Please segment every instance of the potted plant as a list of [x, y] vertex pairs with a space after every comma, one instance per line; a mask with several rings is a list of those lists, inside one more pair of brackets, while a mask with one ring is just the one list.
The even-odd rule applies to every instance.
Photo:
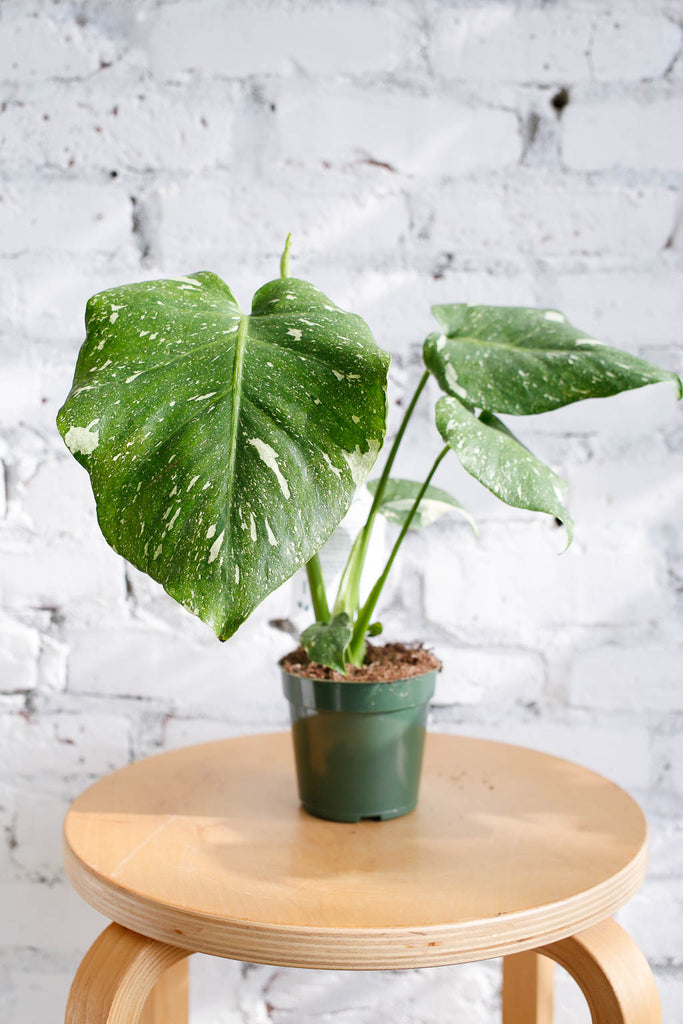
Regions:
[[[229, 638], [264, 598], [305, 565], [316, 621], [301, 634], [301, 647], [282, 662], [283, 687], [290, 702], [301, 800], [311, 813], [343, 821], [394, 817], [412, 810], [416, 803], [427, 709], [439, 663], [428, 651], [406, 645], [374, 646], [367, 642], [382, 630], [374, 615], [386, 580], [407, 532], [452, 509], [468, 515], [454, 498], [431, 482], [441, 461], [453, 452], [468, 472], [508, 505], [547, 513], [564, 523], [569, 545], [574, 527], [564, 505], [565, 483], [522, 444], [497, 416], [539, 414], [585, 398], [606, 396], [659, 381], [671, 380], [682, 397], [678, 376], [585, 335], [556, 310], [452, 304], [432, 307], [439, 328], [424, 341], [425, 369], [377, 477], [368, 484], [373, 499], [366, 521], [353, 543], [334, 601], [328, 598], [318, 553], [345, 515], [381, 451], [385, 437], [388, 355], [379, 349], [363, 319], [340, 309], [310, 283], [290, 277], [288, 238], [277, 279], [260, 288], [247, 315], [222, 280], [208, 272], [114, 288], [93, 296], [86, 307], [86, 333], [70, 391], [57, 420], [68, 449], [89, 472], [103, 535], [117, 552], [162, 584], [171, 596], [211, 626], [221, 641]], [[434, 416], [443, 447], [420, 483], [390, 475], [404, 433], [430, 375], [442, 390]], [[381, 574], [361, 601], [361, 576], [378, 514], [398, 523], [399, 531]]]

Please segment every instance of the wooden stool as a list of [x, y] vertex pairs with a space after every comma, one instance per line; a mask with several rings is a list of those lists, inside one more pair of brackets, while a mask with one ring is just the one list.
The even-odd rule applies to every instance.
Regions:
[[390, 821], [341, 824], [313, 818], [298, 808], [290, 734], [282, 733], [207, 743], [156, 756], [120, 770], [92, 786], [75, 801], [65, 820], [65, 860], [70, 881], [87, 902], [114, 921], [88, 951], [73, 982], [66, 1013], [66, 1024], [187, 1024], [187, 956], [193, 952], [274, 965], [347, 970], [414, 968], [504, 957], [503, 1024], [550, 1024], [552, 1013], [552, 962], [557, 961], [576, 979], [588, 1002], [595, 1024], [661, 1024], [661, 1013], [653, 976], [639, 948], [609, 916], [640, 887], [646, 868], [647, 826], [638, 805], [617, 786], [573, 763], [511, 745], [444, 735], [428, 735], [420, 802], [415, 813]]

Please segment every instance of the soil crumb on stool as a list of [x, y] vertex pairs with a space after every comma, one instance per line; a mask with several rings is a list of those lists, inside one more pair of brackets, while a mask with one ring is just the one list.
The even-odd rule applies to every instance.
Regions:
[[285, 671], [296, 676], [341, 682], [388, 682], [418, 676], [428, 672], [442, 669], [440, 661], [420, 643], [411, 644], [393, 643], [377, 646], [368, 643], [365, 663], [362, 667], [347, 666], [348, 675], [344, 676], [332, 669], [310, 661], [304, 649], [300, 647], [281, 659], [280, 664]]

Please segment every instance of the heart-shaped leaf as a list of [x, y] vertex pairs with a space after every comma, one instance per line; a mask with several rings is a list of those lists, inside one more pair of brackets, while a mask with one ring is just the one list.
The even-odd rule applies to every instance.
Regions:
[[345, 652], [352, 635], [352, 629], [350, 619], [346, 612], [340, 612], [332, 617], [328, 622], [316, 622], [305, 630], [301, 635], [301, 643], [309, 657], [315, 663], [329, 667], [345, 675], [346, 671]]
[[562, 503], [567, 484], [534, 455], [492, 414], [484, 413], [478, 418], [456, 398], [444, 396], [436, 403], [436, 424], [443, 438], [456, 454], [465, 469], [504, 502], [515, 507], [548, 513], [561, 520], [567, 531], [568, 545], [573, 538], [573, 523]]
[[[454, 498], [448, 492], [431, 485], [427, 488], [408, 529], [416, 529], [430, 525], [443, 515], [454, 510], [460, 513], [468, 522], [475, 533], [477, 533], [476, 523], [468, 511]], [[405, 522], [422, 485], [417, 482], [396, 478], [391, 478], [386, 481], [384, 492], [378, 510], [387, 520], [400, 526]], [[379, 478], [367, 482], [367, 487], [374, 498], [379, 482]]]
[[365, 322], [341, 310], [310, 284], [290, 278], [273, 281], [256, 292], [251, 314], [243, 314], [225, 282], [209, 272], [186, 277], [131, 285], [100, 293], [89, 301], [86, 316], [87, 335], [79, 356], [72, 390], [58, 416], [59, 428], [70, 450], [90, 473], [101, 529], [114, 549], [158, 581], [181, 603], [211, 625], [221, 640], [231, 635], [261, 600], [315, 555], [338, 525], [379, 452], [385, 432], [387, 355], [378, 349]]
[[661, 381], [674, 382], [679, 399], [683, 393], [680, 377], [633, 355], [602, 344], [569, 324], [563, 314], [556, 311], [516, 307], [456, 305], [433, 306], [432, 311], [444, 332], [429, 335], [424, 346], [424, 361], [443, 390], [475, 407], [493, 412], [521, 415], [542, 413], [585, 398], [602, 397]]

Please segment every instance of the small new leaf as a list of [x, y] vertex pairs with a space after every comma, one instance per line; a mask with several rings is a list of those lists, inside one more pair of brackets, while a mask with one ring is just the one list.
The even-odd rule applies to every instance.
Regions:
[[312, 662], [331, 668], [346, 676], [345, 652], [352, 635], [352, 629], [350, 619], [346, 612], [342, 612], [335, 615], [327, 622], [316, 622], [305, 630], [301, 635], [301, 643]]
[[546, 412], [582, 399], [608, 396], [661, 381], [674, 383], [679, 399], [683, 392], [680, 377], [629, 353], [602, 344], [571, 325], [563, 314], [555, 310], [518, 307], [472, 306], [457, 304], [435, 306], [431, 309], [443, 332], [431, 334], [423, 346], [425, 363], [444, 391], [477, 408], [499, 413], [522, 415]]
[[573, 522], [563, 504], [566, 483], [534, 455], [491, 413], [482, 413], [478, 419], [456, 398], [445, 396], [438, 400], [436, 407], [436, 424], [443, 438], [455, 453], [466, 470], [505, 503], [519, 508], [544, 512], [561, 520], [567, 530], [567, 546], [573, 538]]
[[[429, 485], [411, 522], [409, 529], [418, 529], [430, 525], [443, 515], [452, 511], [456, 511], [465, 518], [476, 535], [477, 527], [473, 517], [459, 502], [443, 489]], [[404, 524], [421, 488], [421, 483], [398, 478], [390, 479], [386, 483], [382, 499], [378, 510], [387, 520], [400, 526]], [[368, 489], [374, 498], [380, 480], [376, 479], [367, 483]]]

